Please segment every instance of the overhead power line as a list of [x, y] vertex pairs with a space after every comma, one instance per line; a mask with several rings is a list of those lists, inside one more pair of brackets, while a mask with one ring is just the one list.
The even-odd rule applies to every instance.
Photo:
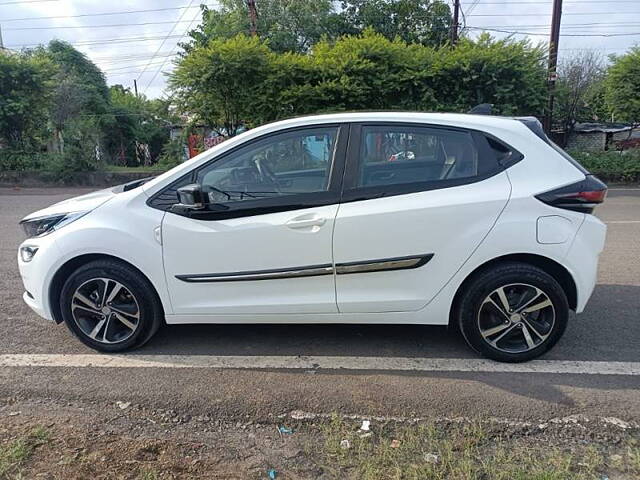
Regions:
[[[137, 76], [137, 80], [139, 81], [141, 77], [146, 71], [149, 65], [160, 51], [164, 45], [167, 39], [171, 37], [171, 35], [188, 10], [191, 7], [195, 0], [190, 0], [189, 5], [182, 12], [180, 16], [173, 26], [169, 33], [162, 41], [160, 45], [154, 54], [152, 58], [142, 72]], [[144, 93], [157, 74], [157, 72], [153, 76], [152, 80], [148, 83], [143, 92]], [[181, 39], [184, 35], [184, 32], [180, 37]]]
[[[46, 26], [28, 27], [6, 28], [2, 30], [7, 31], [16, 31], [39, 30], [47, 30], [70, 29], [85, 29], [106, 28], [138, 26], [169, 24], [177, 23], [172, 21], [159, 21], [157, 22], [127, 23], [94, 25], [81, 25], [59, 26]], [[180, 21], [178, 23], [187, 23], [190, 21]]]
[[[602, 33], [598, 34], [592, 33], [584, 33], [586, 34], [578, 33], [564, 33], [560, 36], [573, 37], [612, 37], [627, 36], [640, 35], [640, 32], [635, 32], [633, 33]], [[548, 36], [548, 33], [541, 33], [509, 30], [481, 27], [467, 26], [467, 28], [475, 30], [489, 31], [496, 32], [513, 34], [517, 34], [537, 36]]]
[[[640, 25], [640, 21], [635, 21], [633, 22], [618, 22], [596, 23], [581, 23], [563, 24], [561, 28], [578, 28], [601, 27], [634, 27]], [[550, 24], [519, 24], [497, 25], [486, 25], [482, 27], [490, 28], [549, 28]]]
[[[574, 4], [574, 5], [581, 4], [594, 4], [613, 3], [617, 4], [624, 3], [637, 3], [637, 0], [582, 0], [580, 1], [571, 1], [563, 2], [563, 5]], [[514, 4], [529, 5], [542, 4], [549, 5], [553, 3], [552, 1], [512, 1], [508, 0], [503, 2], [492, 2], [494, 1], [480, 3], [480, 5], [510, 5]]]
[[[155, 79], [164, 66], [168, 59], [169, 58], [166, 58], [162, 65], [158, 68], [152, 78], [147, 84], [143, 92], [144, 93]], [[192, 19], [186, 30], [183, 32], [181, 38], [177, 43], [178, 44], [183, 37], [190, 31], [191, 27], [195, 21], [198, 16], [197, 12]], [[175, 47], [174, 50], [175, 52]]]
[[40, 3], [58, 1], [60, 0], [22, 0], [18, 1], [0, 2], [0, 6], [7, 5], [23, 4], [34, 3]]
[[[152, 9], [132, 10], [91, 13], [72, 15], [45, 16], [37, 17], [33, 17], [11, 18], [2, 20], [3, 23], [15, 21], [28, 21], [35, 20], [54, 19], [75, 18], [99, 16], [119, 15], [141, 13], [165, 11], [171, 11], [180, 10], [186, 8], [196, 8], [200, 5], [190, 6], [192, 4], [175, 7], [171, 7]], [[206, 4], [206, 6], [211, 7], [218, 6], [215, 4]]]
[[[78, 46], [85, 46], [109, 44], [114, 44], [151, 41], [166, 38], [166, 36], [154, 36], [146, 37], [143, 36], [139, 37], [121, 37], [75, 42], [67, 42], [71, 45]], [[16, 48], [33, 47], [41, 45], [43, 43], [33, 43], [31, 44], [23, 44], [19, 45], [15, 44], [6, 46], [9, 48]], [[178, 38], [182, 35], [173, 35], [168, 38]]]
[[[472, 14], [466, 16], [475, 17], [501, 17], [505, 16], [512, 17], [524, 17], [533, 16], [538, 17], [547, 16], [551, 16], [551, 14], [543, 13], [506, 13], [502, 14], [498, 13], [499, 14]], [[636, 12], [613, 12], [575, 12], [563, 13], [563, 15], [596, 15], [600, 16], [605, 15], [628, 15], [636, 13], [640, 14], [640, 11]]]

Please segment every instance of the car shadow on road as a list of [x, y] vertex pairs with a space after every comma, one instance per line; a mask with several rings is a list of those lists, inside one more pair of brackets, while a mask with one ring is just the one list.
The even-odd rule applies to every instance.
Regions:
[[[480, 358], [468, 348], [457, 329], [440, 326], [398, 325], [290, 325], [245, 324], [241, 325], [183, 325], [164, 328], [148, 345], [132, 354], [260, 356], [336, 356], [438, 358]], [[579, 316], [572, 315], [565, 336], [553, 350], [540, 358], [547, 360], [605, 361], [640, 362], [640, 352], [637, 347], [640, 331], [637, 313], [640, 309], [640, 287], [627, 285], [598, 285], [585, 312]], [[563, 387], [610, 389], [623, 388], [640, 388], [640, 377], [626, 377], [623, 383], [618, 376], [514, 373], [377, 371], [320, 370], [316, 373], [331, 375], [394, 375], [469, 380], [530, 398], [571, 406], [574, 401], [563, 392]], [[303, 370], [286, 370], [303, 375], [310, 373]]]

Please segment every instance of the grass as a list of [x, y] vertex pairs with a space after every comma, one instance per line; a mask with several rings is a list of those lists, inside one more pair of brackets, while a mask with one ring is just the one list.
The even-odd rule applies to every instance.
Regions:
[[[628, 448], [626, 454], [616, 456], [620, 463], [614, 466], [600, 448], [593, 445], [565, 446], [560, 442], [559, 446], [552, 446], [542, 441], [538, 442], [528, 438], [509, 438], [505, 433], [489, 433], [481, 423], [468, 423], [454, 424], [445, 429], [429, 423], [422, 423], [410, 425], [383, 425], [370, 436], [363, 438], [358, 426], [335, 417], [332, 421], [322, 427], [325, 440], [323, 466], [334, 478], [347, 478], [367, 480], [379, 479], [438, 480], [601, 480], [610, 471], [623, 472], [629, 476], [619, 478], [640, 478], [640, 449], [635, 445]], [[340, 445], [343, 440], [350, 441], [350, 448], [345, 449]]]
[[140, 473], [138, 477], [138, 480], [157, 480], [159, 477], [157, 473], [155, 472], [156, 471], [143, 469]]
[[0, 479], [6, 479], [13, 477], [21, 477], [20, 469], [32, 455], [37, 446], [47, 443], [51, 439], [48, 431], [41, 427], [35, 427], [28, 435], [0, 444]]

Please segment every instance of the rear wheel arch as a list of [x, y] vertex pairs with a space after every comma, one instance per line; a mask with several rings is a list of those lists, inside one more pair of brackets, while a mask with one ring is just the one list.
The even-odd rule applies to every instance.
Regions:
[[450, 325], [455, 325], [452, 321], [456, 316], [457, 309], [459, 305], [462, 294], [469, 283], [479, 274], [498, 265], [505, 263], [517, 262], [535, 266], [539, 268], [554, 278], [560, 285], [565, 293], [570, 309], [575, 310], [577, 306], [577, 287], [572, 275], [565, 267], [556, 261], [542, 255], [523, 253], [505, 255], [492, 259], [480, 265], [469, 274], [457, 289], [450, 311]]
[[94, 253], [96, 254], [85, 254], [72, 258], [62, 265], [55, 273], [49, 286], [48, 299], [53, 319], [58, 325], [64, 321], [60, 307], [59, 299], [64, 285], [66, 281], [73, 272], [84, 265], [97, 260], [109, 260], [117, 262], [127, 266], [137, 271], [146, 279], [152, 290], [152, 294], [156, 297], [158, 303], [164, 310], [164, 307], [156, 288], [145, 273], [137, 267], [129, 262], [118, 257], [106, 254]]

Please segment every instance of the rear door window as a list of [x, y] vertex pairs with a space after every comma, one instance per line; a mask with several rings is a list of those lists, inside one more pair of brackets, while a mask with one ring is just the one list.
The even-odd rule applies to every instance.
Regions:
[[363, 125], [355, 136], [357, 149], [353, 145], [349, 158], [347, 182], [345, 186], [346, 200], [363, 197], [353, 192], [370, 193], [372, 197], [392, 195], [440, 188], [474, 182], [500, 170], [496, 156], [491, 150], [485, 137], [480, 133], [467, 130], [400, 124], [398, 125]]
[[478, 172], [478, 153], [470, 133], [425, 128], [405, 127], [364, 127], [362, 131], [362, 139], [360, 157], [360, 168], [357, 186], [362, 187], [419, 182], [436, 182], [444, 180], [474, 177]]

